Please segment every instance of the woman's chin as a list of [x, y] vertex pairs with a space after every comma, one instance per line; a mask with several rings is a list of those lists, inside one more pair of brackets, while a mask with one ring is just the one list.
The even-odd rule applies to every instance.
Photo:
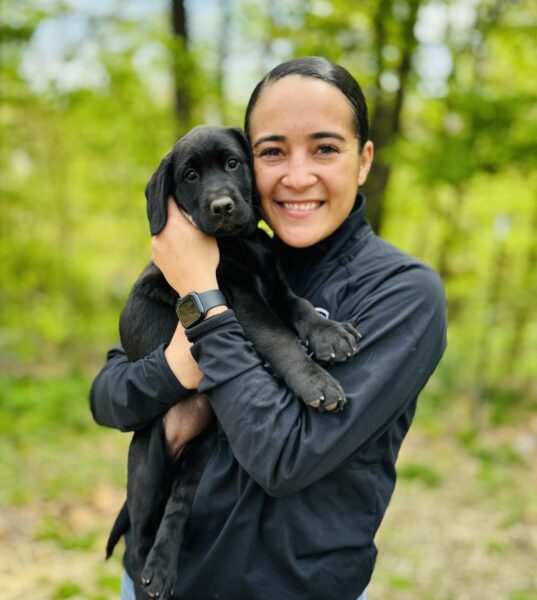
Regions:
[[306, 248], [311, 246], [322, 240], [324, 236], [319, 233], [313, 232], [311, 228], [289, 227], [277, 227], [273, 229], [278, 238], [288, 246], [299, 249], [302, 248]]

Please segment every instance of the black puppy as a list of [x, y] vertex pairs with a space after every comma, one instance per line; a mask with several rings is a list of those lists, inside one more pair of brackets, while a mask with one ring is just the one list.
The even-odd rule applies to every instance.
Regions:
[[[217, 238], [221, 257], [217, 273], [219, 286], [243, 327], [246, 335], [277, 377], [304, 402], [323, 411], [326, 407], [342, 409], [346, 400], [340, 385], [304, 351], [304, 343], [320, 361], [341, 362], [353, 357], [357, 350], [359, 335], [349, 324], [342, 324], [322, 318], [310, 303], [294, 295], [286, 284], [271, 249], [271, 239], [256, 226], [259, 217], [254, 198], [251, 154], [244, 134], [239, 129], [203, 126], [196, 128], [178, 141], [153, 175], [146, 189], [147, 209], [152, 235], [159, 233], [166, 225], [168, 196], [172, 195], [181, 209], [200, 230]], [[123, 532], [131, 525], [131, 538], [129, 562], [139, 578], [135, 583], [137, 597], [165, 598], [170, 594], [176, 576], [178, 556], [197, 483], [213, 447], [214, 437], [210, 431], [200, 436], [185, 449], [179, 461], [173, 462], [167, 457], [161, 420], [135, 433], [129, 450], [127, 500], [111, 532], [107, 548], [108, 557]], [[121, 340], [129, 360], [137, 360], [171, 339], [178, 322], [174, 307], [179, 297], [152, 262], [135, 284], [120, 318]]]

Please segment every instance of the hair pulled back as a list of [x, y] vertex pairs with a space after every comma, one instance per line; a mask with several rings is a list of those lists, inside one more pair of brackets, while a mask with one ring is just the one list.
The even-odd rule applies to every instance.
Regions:
[[358, 138], [360, 151], [365, 143], [369, 138], [368, 111], [364, 95], [358, 83], [346, 69], [323, 57], [309, 56], [291, 60], [280, 64], [270, 71], [257, 85], [253, 91], [247, 106], [245, 117], [245, 133], [250, 139], [250, 120], [251, 114], [265, 87], [289, 75], [296, 75], [320, 79], [335, 87], [344, 95], [351, 105], [353, 116], [353, 124]]

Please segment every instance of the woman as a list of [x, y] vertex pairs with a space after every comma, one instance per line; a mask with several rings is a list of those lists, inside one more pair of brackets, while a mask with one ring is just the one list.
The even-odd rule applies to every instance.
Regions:
[[[360, 351], [354, 361], [329, 368], [347, 393], [348, 404], [341, 413], [323, 414], [305, 406], [266, 370], [246, 339], [233, 311], [224, 305], [211, 309], [203, 321], [186, 332], [179, 325], [169, 345], [136, 363], [128, 363], [120, 348], [114, 349], [94, 384], [90, 400], [96, 422], [124, 430], [139, 428], [166, 411], [165, 426], [170, 452], [177, 452], [209, 423], [213, 410], [218, 422], [218, 443], [199, 486], [181, 554], [174, 599], [355, 599], [363, 594], [371, 576], [376, 555], [374, 537], [394, 489], [397, 452], [414, 416], [418, 394], [435, 368], [445, 348], [445, 302], [441, 283], [432, 269], [376, 237], [364, 219], [365, 201], [357, 190], [365, 181], [373, 159], [373, 145], [368, 137], [367, 108], [360, 88], [347, 71], [325, 59], [310, 56], [276, 66], [257, 86], [247, 107], [245, 128], [253, 150], [255, 174], [263, 215], [275, 233], [275, 246], [291, 288], [333, 319], [352, 322], [363, 336]], [[153, 259], [179, 294], [217, 289], [216, 271], [219, 255], [216, 242], [193, 228], [171, 202], [167, 227], [153, 239]], [[208, 401], [188, 397], [195, 388], [208, 394]]]

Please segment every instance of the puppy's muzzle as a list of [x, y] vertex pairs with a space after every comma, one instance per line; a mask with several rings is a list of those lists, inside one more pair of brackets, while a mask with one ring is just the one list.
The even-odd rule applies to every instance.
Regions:
[[212, 215], [214, 216], [221, 217], [230, 216], [235, 209], [235, 202], [229, 196], [225, 196], [211, 201], [209, 206]]

